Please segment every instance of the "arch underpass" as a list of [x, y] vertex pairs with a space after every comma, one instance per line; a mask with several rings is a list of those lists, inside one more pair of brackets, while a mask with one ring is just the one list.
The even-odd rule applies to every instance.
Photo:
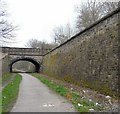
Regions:
[[39, 62], [38, 63], [35, 59], [28, 57], [19, 57], [21, 58], [16, 58], [11, 61], [10, 66], [10, 72], [13, 72], [13, 66], [16, 62], [21, 61], [27, 61], [33, 63], [35, 67], [35, 71], [33, 72], [39, 72], [40, 70], [40, 66], [41, 66]]

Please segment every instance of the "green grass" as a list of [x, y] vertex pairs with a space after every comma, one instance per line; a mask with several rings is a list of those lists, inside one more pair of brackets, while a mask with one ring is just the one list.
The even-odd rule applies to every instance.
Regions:
[[95, 109], [93, 110], [98, 111], [102, 110], [102, 107], [97, 106], [96, 107], [95, 102], [91, 101], [88, 100], [90, 99], [85, 98], [81, 98], [80, 94], [79, 93], [75, 91], [71, 91], [71, 90], [59, 84], [54, 82], [47, 79], [41, 75], [39, 74], [33, 73], [32, 75], [37, 78], [43, 83], [47, 85], [49, 88], [62, 96], [63, 96], [69, 100], [74, 105], [76, 110], [79, 112], [90, 112], [89, 109]]
[[22, 77], [18, 74], [16, 74], [15, 79], [5, 87], [2, 91], [2, 112], [9, 112], [11, 109], [14, 103], [15, 102], [18, 95], [19, 89], [19, 85], [22, 79]]
[[2, 84], [2, 77], [0, 77], [0, 84]]
[[0, 91], [0, 114], [2, 113], [2, 93]]
[[[3, 86], [1, 85], [5, 83], [10, 80], [11, 80], [11, 79], [13, 75], [12, 73], [8, 73], [4, 74], [1, 78], [0, 76], [0, 85]], [[2, 111], [2, 92], [0, 92], [0, 114]]]

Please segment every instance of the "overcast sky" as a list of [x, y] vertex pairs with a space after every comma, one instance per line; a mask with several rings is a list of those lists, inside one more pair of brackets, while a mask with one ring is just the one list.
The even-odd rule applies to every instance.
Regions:
[[53, 28], [58, 26], [63, 25], [63, 26], [68, 23], [72, 26], [74, 22], [75, 18], [75, 10], [74, 12], [75, 5], [80, 4], [80, 1], [82, 0], [3, 0], [6, 2], [7, 6], [7, 10], [10, 15], [9, 18], [13, 23], [14, 24], [18, 26], [19, 30], [15, 32], [17, 33], [16, 37], [16, 41], [19, 42], [12, 45], [10, 46], [19, 47], [24, 47], [24, 46], [29, 39], [34, 38], [35, 38], [42, 41], [52, 42], [53, 41], [52, 34]]

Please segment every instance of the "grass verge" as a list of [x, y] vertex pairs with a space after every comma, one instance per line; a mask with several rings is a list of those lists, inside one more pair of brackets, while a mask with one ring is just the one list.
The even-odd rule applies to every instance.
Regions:
[[79, 112], [85, 112], [98, 111], [102, 110], [102, 107], [100, 106], [96, 106], [96, 103], [92, 101], [89, 101], [89, 99], [81, 97], [79, 93], [75, 91], [73, 91], [59, 84], [49, 80], [44, 77], [40, 74], [33, 73], [32, 75], [37, 78], [43, 83], [49, 87], [51, 89], [62, 96], [63, 96], [68, 99], [68, 100], [72, 102], [72, 103], [75, 107], [75, 109]]
[[2, 112], [9, 112], [13, 106], [13, 105], [15, 102], [17, 98], [19, 90], [19, 86], [22, 79], [22, 77], [18, 74], [16, 74], [15, 79], [5, 87], [2, 91]]
[[2, 113], [2, 93], [0, 91], [0, 114]]

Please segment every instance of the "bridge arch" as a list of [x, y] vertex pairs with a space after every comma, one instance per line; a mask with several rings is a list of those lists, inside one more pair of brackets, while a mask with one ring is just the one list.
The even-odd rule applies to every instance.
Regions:
[[20, 57], [13, 59], [10, 64], [10, 72], [12, 72], [12, 68], [13, 64], [19, 61], [27, 61], [33, 63], [35, 66], [35, 72], [39, 72], [41, 64], [40, 66], [40, 63], [35, 60], [35, 59], [27, 57], [21, 57], [19, 58]]

